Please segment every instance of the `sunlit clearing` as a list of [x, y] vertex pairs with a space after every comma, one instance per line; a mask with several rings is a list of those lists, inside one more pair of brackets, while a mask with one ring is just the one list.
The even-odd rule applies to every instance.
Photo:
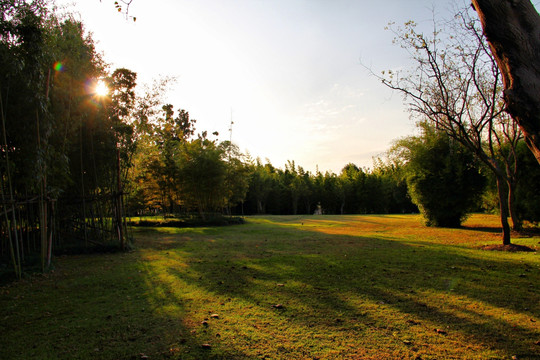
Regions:
[[95, 88], [95, 94], [99, 96], [106, 96], [109, 92], [109, 90], [106, 84], [103, 80], [99, 80], [96, 85]]

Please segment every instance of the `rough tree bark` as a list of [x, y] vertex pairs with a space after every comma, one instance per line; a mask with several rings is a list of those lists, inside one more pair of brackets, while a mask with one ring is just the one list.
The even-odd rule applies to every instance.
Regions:
[[509, 245], [511, 242], [511, 236], [510, 227], [508, 222], [509, 210], [509, 205], [505, 200], [508, 198], [507, 189], [505, 185], [505, 181], [502, 177], [497, 175], [496, 180], [499, 201], [500, 217], [503, 233], [502, 232], [503, 241], [503, 245]]
[[540, 16], [529, 0], [472, 0], [473, 5], [479, 16], [486, 37], [503, 76], [504, 88], [504, 99], [507, 106], [507, 110], [521, 128], [528, 146], [540, 164]]

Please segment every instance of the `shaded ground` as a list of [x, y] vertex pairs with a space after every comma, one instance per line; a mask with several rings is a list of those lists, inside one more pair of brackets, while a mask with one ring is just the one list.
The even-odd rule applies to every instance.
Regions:
[[534, 252], [537, 251], [533, 248], [527, 246], [512, 244], [503, 245], [501, 244], [494, 244], [492, 245], [486, 245], [481, 247], [482, 250], [504, 251], [513, 252]]
[[[0, 348], [8, 359], [141, 359], [384, 359], [511, 359], [540, 359], [540, 273], [538, 253], [514, 253], [483, 251], [479, 247], [499, 243], [496, 217], [473, 216], [463, 229], [424, 228], [417, 216], [355, 216], [275, 217], [249, 218], [246, 225], [217, 228], [178, 229], [166, 228], [135, 230], [138, 250], [127, 254], [71, 256], [58, 259], [56, 273], [0, 288]], [[540, 237], [515, 238], [517, 244], [538, 248]]]

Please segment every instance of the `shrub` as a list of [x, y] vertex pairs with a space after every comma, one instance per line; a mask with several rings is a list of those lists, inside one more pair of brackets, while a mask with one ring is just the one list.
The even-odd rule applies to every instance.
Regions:
[[400, 155], [407, 161], [406, 170], [406, 178], [409, 192], [413, 201], [419, 208], [428, 226], [449, 227], [459, 227], [466, 218], [469, 212], [476, 206], [485, 184], [485, 178], [479, 173], [479, 168], [472, 153], [443, 133], [424, 125], [423, 130], [423, 135], [419, 137], [410, 137], [397, 143], [397, 149], [400, 150]]

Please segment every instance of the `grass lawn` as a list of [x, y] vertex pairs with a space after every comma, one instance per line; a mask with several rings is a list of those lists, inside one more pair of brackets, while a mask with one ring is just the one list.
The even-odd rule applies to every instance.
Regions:
[[[473, 215], [462, 229], [440, 229], [423, 227], [418, 215], [389, 216], [283, 216], [249, 217], [245, 225], [214, 228], [134, 228], [136, 250], [129, 253], [57, 257], [55, 273], [39, 276], [0, 288], [0, 359], [391, 359], [540, 359], [540, 259], [537, 253], [512, 253], [480, 250], [480, 246], [499, 242], [498, 220], [495, 216]], [[514, 237], [513, 242], [540, 249], [540, 237]]]

